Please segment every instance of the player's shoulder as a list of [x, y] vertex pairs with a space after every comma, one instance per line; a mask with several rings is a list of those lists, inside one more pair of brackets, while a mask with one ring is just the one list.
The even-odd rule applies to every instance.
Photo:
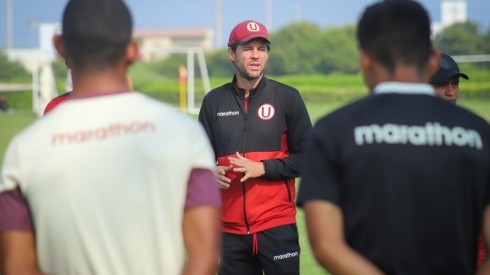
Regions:
[[218, 96], [219, 96], [225, 93], [228, 94], [233, 88], [233, 84], [230, 82], [229, 82], [222, 85], [212, 89], [207, 93], [206, 94], [207, 97]]
[[160, 129], [172, 129], [172, 132], [176, 134], [179, 133], [185, 135], [189, 134], [191, 135], [195, 135], [196, 130], [201, 124], [189, 114], [184, 112], [179, 108], [170, 104], [141, 93], [135, 92], [131, 101], [134, 105], [139, 107], [131, 112], [133, 112], [135, 117], [143, 118], [151, 120], [156, 125], [161, 126]]
[[[39, 137], [45, 135], [47, 129], [51, 128], [49, 125], [51, 119], [46, 117], [42, 117], [36, 120], [24, 128], [15, 135], [12, 139], [10, 143], [15, 144], [36, 143], [39, 141]], [[47, 116], [50, 117], [52, 116]]]
[[60, 104], [68, 99], [71, 94], [71, 92], [67, 92], [54, 98], [50, 101], [49, 101], [44, 110], [43, 114], [45, 115], [50, 112], [56, 107]]
[[164, 112], [179, 117], [188, 117], [180, 109], [168, 103], [154, 98], [142, 93], [138, 92], [133, 92], [131, 96], [135, 98], [131, 100], [133, 100], [136, 107], [137, 106], [141, 110], [160, 112]]
[[236, 94], [235, 88], [231, 82], [222, 85], [211, 90], [205, 94], [202, 104], [205, 105], [214, 105], [219, 103], [220, 102], [227, 102], [230, 100], [234, 100], [234, 97]]
[[280, 92], [285, 92], [290, 93], [296, 95], [296, 94], [299, 95], [299, 91], [295, 88], [294, 87], [284, 83], [270, 78], [265, 78], [264, 76], [266, 84], [268, 88], [272, 88]]
[[148, 111], [172, 112], [174, 112], [174, 110], [178, 110], [178, 108], [166, 102], [152, 97], [143, 93], [136, 91], [132, 92], [128, 92], [122, 96], [125, 96], [127, 101], [132, 104], [128, 106], [132, 106], [136, 109], [143, 111], [147, 110]]
[[339, 107], [335, 109], [329, 113], [325, 115], [318, 120], [318, 123], [324, 124], [329, 123], [344, 123], [349, 117], [354, 116], [358, 113], [365, 109], [369, 109], [370, 101], [371, 96], [367, 96], [359, 99], [354, 99]]
[[456, 105], [450, 104], [450, 107], [454, 107], [455, 109], [456, 110], [461, 113], [461, 115], [477, 121], [484, 122], [486, 122], [486, 120], [482, 117], [466, 107], [462, 105]]
[[468, 122], [472, 124], [476, 127], [480, 128], [484, 131], [487, 131], [490, 135], [490, 125], [488, 121], [484, 118], [463, 106], [455, 105], [456, 106], [451, 106], [449, 107], [454, 107], [454, 111], [458, 111], [458, 116], [463, 120], [467, 120]]

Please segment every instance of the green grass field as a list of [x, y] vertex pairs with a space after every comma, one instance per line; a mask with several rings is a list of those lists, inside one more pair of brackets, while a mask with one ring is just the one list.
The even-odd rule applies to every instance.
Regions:
[[[30, 111], [21, 110], [8, 114], [0, 114], [0, 152], [1, 164], [3, 161], [3, 156], [7, 145], [11, 138], [22, 129], [38, 118]], [[301, 209], [298, 209], [298, 229], [300, 237], [301, 253], [301, 274], [315, 275], [318, 274], [327, 274], [316, 262], [309, 246], [303, 216]], [[323, 102], [307, 103], [307, 107], [313, 122], [314, 122], [324, 115], [341, 106], [347, 103], [347, 101], [335, 101], [331, 102]], [[488, 121], [490, 121], [490, 100], [461, 100], [458, 104], [473, 111], [483, 117]]]

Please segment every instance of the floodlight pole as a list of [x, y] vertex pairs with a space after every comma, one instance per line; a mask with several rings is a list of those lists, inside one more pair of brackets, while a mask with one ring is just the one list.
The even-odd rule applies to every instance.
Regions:
[[302, 20], [302, 8], [301, 3], [297, 2], [296, 4], [295, 11], [295, 22], [301, 22]]
[[268, 30], [271, 31], [272, 27], [272, 0], [265, 0], [265, 25]]
[[222, 0], [215, 0], [215, 48], [218, 48], [222, 46]]
[[7, 37], [7, 49], [12, 49], [13, 47], [13, 5], [12, 0], [6, 0], [6, 13], [7, 29], [7, 33], [6, 31]]

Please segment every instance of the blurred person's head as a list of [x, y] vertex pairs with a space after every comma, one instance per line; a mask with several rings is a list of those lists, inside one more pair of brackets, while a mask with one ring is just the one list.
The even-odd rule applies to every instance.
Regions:
[[[429, 16], [425, 9], [418, 2], [403, 0], [386, 0], [374, 4], [366, 8], [359, 21], [357, 31], [357, 38], [360, 51], [361, 66], [367, 86], [371, 89], [379, 83], [385, 81], [403, 81], [403, 75], [410, 71], [410, 75], [417, 74], [417, 82], [428, 82], [429, 77], [435, 72], [438, 61], [439, 55], [432, 47]], [[414, 82], [414, 79], [406, 79], [407, 82]]]
[[459, 84], [460, 78], [469, 79], [469, 78], [466, 74], [461, 72], [458, 65], [453, 58], [446, 54], [442, 53], [441, 58], [439, 64], [439, 68], [437, 72], [430, 78], [429, 83], [432, 85], [436, 92], [437, 96], [447, 100], [455, 104], [457, 100], [459, 93]]
[[[54, 39], [55, 46], [60, 55], [65, 59], [70, 68], [83, 71], [89, 70], [94, 71], [102, 70], [113, 67], [120, 62], [127, 62], [126, 66], [130, 64], [135, 60], [126, 60], [126, 56], [129, 50], [138, 52], [136, 44], [132, 45], [132, 20], [130, 12], [122, 0], [70, 0], [67, 4], [64, 11], [62, 21], [62, 34]], [[128, 49], [131, 45], [134, 49]], [[130, 59], [135, 58], [131, 56]]]

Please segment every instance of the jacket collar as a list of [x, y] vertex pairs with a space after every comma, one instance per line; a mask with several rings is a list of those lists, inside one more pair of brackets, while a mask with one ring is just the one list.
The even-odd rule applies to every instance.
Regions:
[[[249, 98], [253, 98], [256, 94], [263, 90], [266, 85], [267, 81], [267, 79], [265, 75], [264, 74], [256, 87], [256, 88], [251, 90]], [[236, 85], [236, 75], [234, 75], [232, 82], [233, 90], [237, 96], [244, 97], [245, 93], [245, 89], [239, 88]]]

